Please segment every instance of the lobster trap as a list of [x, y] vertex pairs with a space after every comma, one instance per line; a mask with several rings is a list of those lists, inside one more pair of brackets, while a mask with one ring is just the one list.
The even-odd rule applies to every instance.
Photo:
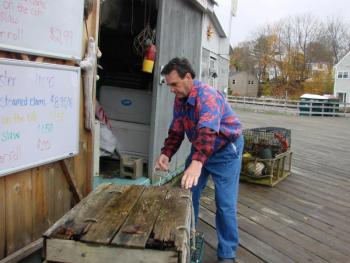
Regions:
[[291, 171], [292, 151], [290, 150], [291, 142], [291, 131], [288, 129], [276, 127], [266, 127], [262, 128], [247, 129], [243, 131], [245, 143], [240, 180], [253, 183], [273, 186], [288, 176]]

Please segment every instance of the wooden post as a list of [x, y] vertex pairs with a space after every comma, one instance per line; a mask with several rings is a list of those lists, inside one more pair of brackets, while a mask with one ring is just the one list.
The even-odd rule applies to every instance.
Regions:
[[309, 116], [312, 116], [313, 103], [310, 101], [309, 106]]
[[0, 263], [4, 263], [17, 262], [27, 257], [37, 251], [43, 247], [43, 238], [41, 238], [31, 243], [19, 250], [13, 253], [7, 257], [1, 260], [0, 259]]
[[68, 184], [71, 191], [73, 195], [74, 200], [78, 203], [79, 202], [82, 200], [83, 196], [80, 192], [76, 185], [75, 179], [74, 178], [68, 168], [68, 166], [65, 160], [61, 160], [63, 161], [60, 161], [60, 165], [66, 178]]

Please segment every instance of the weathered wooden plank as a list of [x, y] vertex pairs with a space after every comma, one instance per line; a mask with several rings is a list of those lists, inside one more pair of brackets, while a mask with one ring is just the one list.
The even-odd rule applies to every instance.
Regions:
[[[260, 209], [269, 214], [275, 214], [280, 217], [290, 217], [293, 222], [296, 221], [304, 223], [318, 230], [322, 233], [333, 236], [346, 243], [350, 242], [350, 235], [344, 235], [344, 232], [336, 227], [323, 222], [313, 218], [305, 214], [290, 208], [282, 205], [274, 201], [267, 198], [263, 198], [258, 194], [243, 187], [241, 187], [241, 195], [238, 201], [244, 204], [248, 198], [257, 205], [259, 205], [263, 208]], [[255, 201], [259, 199], [259, 202]]]
[[[276, 221], [276, 225], [274, 225], [275, 222], [271, 222], [266, 219], [263, 221], [258, 213], [251, 212], [249, 215], [249, 211], [245, 211], [241, 212], [242, 208], [242, 205], [239, 205], [238, 212], [239, 210], [238, 218], [238, 222], [240, 229], [242, 229], [246, 232], [274, 248], [285, 255], [298, 262], [304, 261], [309, 262], [321, 262], [326, 263], [326, 261], [321, 258], [317, 256], [318, 254], [313, 254], [302, 246], [299, 246], [288, 239], [290, 238], [280, 234], [282, 231], [280, 229], [281, 227]], [[216, 210], [215, 205], [215, 201], [208, 198], [207, 202], [202, 202], [203, 206], [213, 212]], [[289, 227], [285, 227], [287, 230], [283, 231], [301, 238], [305, 238], [298, 232], [288, 231], [288, 228]], [[279, 229], [279, 231], [276, 233], [275, 229]], [[317, 242], [313, 242], [314, 245]]]
[[29, 244], [13, 253], [2, 260], [0, 260], [0, 263], [10, 263], [19, 262], [27, 257], [31, 255], [43, 247], [43, 240], [44, 239], [40, 238], [39, 239]]
[[[240, 234], [240, 245], [251, 252], [253, 254], [260, 258], [265, 262], [274, 263], [286, 262], [287, 263], [292, 262], [296, 262], [295, 261], [286, 256], [271, 246], [269, 245], [240, 229], [239, 236]], [[200, 206], [200, 218], [205, 222], [214, 227], [215, 227], [215, 214], [204, 207]]]
[[84, 226], [90, 223], [85, 219], [90, 219], [95, 217], [99, 208], [103, 206], [110, 198], [113, 194], [113, 190], [117, 188], [117, 186], [108, 184], [105, 184], [100, 186], [93, 192], [85, 198], [66, 214], [59, 220], [47, 231], [44, 234], [45, 237], [50, 237], [61, 228], [74, 227], [74, 224], [78, 224], [79, 222], [83, 222]]
[[149, 187], [145, 189], [142, 195], [129, 214], [129, 216], [112, 242], [114, 244], [121, 246], [139, 248], [144, 248], [153, 228], [161, 207], [162, 201], [165, 197], [167, 192], [167, 187]]
[[241, 184], [241, 189], [245, 188], [249, 191], [254, 191], [258, 194], [260, 199], [266, 198], [275, 201], [275, 202], [300, 212], [304, 214], [309, 217], [316, 219], [331, 226], [335, 226], [340, 229], [346, 232], [350, 231], [347, 224], [344, 222], [345, 218], [339, 218], [338, 215], [333, 216], [325, 214], [325, 210], [322, 205], [317, 204], [310, 202], [298, 197], [297, 195], [293, 195], [280, 190], [277, 188], [273, 189], [273, 191], [269, 191], [268, 189], [262, 187], [258, 187], [254, 185], [249, 185]]
[[69, 240], [49, 239], [46, 242], [46, 261], [81, 263], [92, 263], [101, 262], [110, 263], [114, 262], [127, 263], [143, 262], [162, 263], [166, 262], [173, 263], [178, 263], [178, 253], [174, 251], [156, 251], [149, 249], [129, 249], [107, 246], [100, 246], [92, 244]]
[[36, 240], [40, 238], [44, 232], [48, 229], [49, 225], [48, 214], [48, 195], [47, 182], [44, 174], [42, 170], [46, 167], [39, 167], [32, 170], [33, 197], [33, 240]]
[[[204, 235], [205, 243], [207, 243], [211, 248], [216, 249], [218, 243], [217, 236], [215, 228], [211, 226], [202, 220], [199, 220], [197, 225], [196, 230], [203, 233]], [[262, 263], [265, 261], [263, 261], [247, 250], [244, 247], [240, 246], [237, 249], [236, 260], [237, 262], [256, 263]], [[215, 256], [215, 260], [211, 261], [207, 261], [210, 262], [215, 262], [216, 258], [216, 253]], [[205, 262], [204, 256], [203, 258], [203, 263]]]
[[7, 254], [10, 254], [32, 242], [33, 221], [32, 206], [33, 199], [32, 198], [32, 185], [31, 170], [27, 171], [8, 175], [5, 178], [6, 198], [5, 196], [6, 204], [6, 211], [5, 215], [6, 219], [6, 234]]
[[[306, 164], [305, 163], [304, 159], [299, 159], [292, 157], [294, 158], [293, 169], [298, 169], [303, 171], [303, 176], [311, 176], [314, 178], [318, 178], [323, 179], [330, 182], [330, 183], [334, 183], [338, 185], [341, 185], [343, 188], [350, 187], [350, 183], [348, 179], [345, 175], [341, 176], [337, 175], [338, 171], [335, 171], [331, 168], [323, 168], [322, 166], [318, 167], [313, 165], [312, 163]], [[343, 171], [343, 173], [349, 172], [347, 171]], [[306, 157], [302, 157], [300, 158], [304, 158]]]
[[240, 204], [244, 204], [245, 206], [255, 210], [257, 212], [289, 227], [312, 238], [317, 241], [330, 247], [330, 248], [340, 252], [346, 255], [350, 256], [349, 247], [347, 243], [333, 235], [313, 227], [312, 225], [307, 224], [302, 221], [297, 220], [285, 214], [280, 214], [279, 211], [268, 208], [256, 201], [245, 196], [244, 197], [240, 196]]
[[[88, 154], [91, 150], [89, 148], [90, 144], [88, 142], [92, 134], [84, 128], [84, 107], [80, 107], [79, 117], [80, 121], [79, 130], [80, 137], [79, 138], [79, 155], [76, 155], [73, 159], [73, 170], [72, 168], [73, 173], [78, 175], [76, 179], [76, 183], [78, 190], [79, 188], [81, 192], [85, 197], [91, 190], [91, 186], [87, 184], [92, 181], [88, 177], [93, 176], [88, 172], [92, 171], [92, 162], [89, 162]], [[84, 105], [84, 96], [80, 96], [80, 105]], [[82, 83], [80, 89], [80, 94], [83, 94], [83, 85]]]
[[[286, 184], [282, 184], [277, 188], [288, 193], [295, 194], [303, 198], [308, 201], [317, 203], [322, 204], [329, 209], [328, 211], [339, 213], [347, 216], [350, 212], [350, 202], [349, 204], [350, 199], [348, 193], [341, 196], [341, 191], [332, 193], [329, 188], [324, 190], [316, 184], [311, 187], [309, 181], [309, 184], [304, 184], [296, 179], [296, 181], [291, 181]], [[343, 199], [349, 199], [347, 201]], [[338, 194], [338, 197], [335, 195]]]
[[106, 205], [102, 208], [100, 210], [95, 218], [97, 222], [92, 224], [88, 231], [81, 239], [82, 241], [99, 243], [106, 244], [110, 243], [115, 235], [118, 231], [124, 222], [128, 215], [131, 210], [140, 197], [145, 188], [142, 186], [119, 186], [115, 191]]
[[72, 196], [68, 188], [68, 185], [58, 162], [54, 163], [47, 165], [43, 166], [41, 171], [45, 179], [45, 185], [47, 193], [48, 211], [48, 217], [49, 225], [53, 224], [63, 216], [73, 205]]
[[[320, 243], [306, 236], [304, 236], [300, 233], [296, 235], [296, 232], [291, 230], [286, 227], [282, 230], [278, 224], [274, 225], [274, 222], [270, 222], [266, 217], [264, 222], [259, 214], [254, 213], [254, 215], [248, 215], [248, 217], [243, 216], [244, 212], [238, 216], [240, 227], [250, 234], [270, 245], [282, 253], [299, 262], [305, 261], [308, 262], [329, 262], [329, 258], [334, 256], [330, 254], [334, 254], [337, 256], [333, 260], [337, 258], [346, 258], [338, 252], [330, 253], [332, 250]], [[295, 243], [294, 244], [295, 238], [302, 238], [299, 242]]]
[[[202, 259], [202, 263], [212, 263], [217, 261], [216, 250], [214, 249], [205, 242], [204, 241], [203, 254]], [[242, 261], [237, 261], [238, 263], [242, 263]]]
[[334, 178], [329, 178], [329, 174], [325, 175], [321, 174], [321, 172], [317, 171], [308, 171], [304, 169], [299, 167], [298, 165], [299, 164], [294, 161], [294, 163], [292, 167], [292, 173], [297, 176], [303, 180], [310, 182], [318, 182], [319, 184], [332, 186], [333, 187], [337, 189], [337, 191], [347, 192], [350, 186], [350, 184], [348, 185], [344, 184], [343, 181], [337, 181], [332, 179]]
[[6, 202], [5, 195], [5, 177], [0, 177], [0, 259], [4, 258], [6, 255], [6, 234], [5, 207]]
[[190, 233], [191, 215], [191, 207], [192, 207], [190, 191], [188, 190], [177, 188], [170, 188], [167, 194], [165, 199], [163, 200], [160, 212], [155, 224], [153, 232], [154, 236], [154, 240], [166, 243], [174, 243], [178, 250], [182, 250], [183, 244], [189, 242], [185, 240], [186, 234], [184, 235], [183, 231], [187, 231], [187, 233]]

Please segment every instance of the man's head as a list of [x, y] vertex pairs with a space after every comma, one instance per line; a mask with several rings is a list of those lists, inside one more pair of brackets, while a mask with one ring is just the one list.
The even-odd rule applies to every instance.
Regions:
[[193, 85], [193, 80], [195, 77], [195, 73], [189, 61], [185, 58], [174, 58], [167, 63], [160, 74], [165, 75], [166, 84], [170, 87], [170, 91], [174, 93], [178, 98], [184, 98], [188, 96], [190, 92]]

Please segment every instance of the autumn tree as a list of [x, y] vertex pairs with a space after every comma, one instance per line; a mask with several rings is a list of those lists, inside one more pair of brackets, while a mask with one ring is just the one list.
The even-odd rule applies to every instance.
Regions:
[[[317, 18], [308, 14], [291, 17], [287, 17], [273, 24], [268, 24], [257, 29], [252, 35], [252, 39], [239, 45], [234, 50], [231, 57], [231, 65], [238, 70], [243, 70], [255, 73], [258, 77], [260, 86], [268, 82], [268, 88], [260, 87], [259, 91], [263, 90], [265, 95], [280, 96], [287, 94], [300, 94], [305, 90], [320, 93], [330, 93], [333, 86], [332, 77], [332, 67], [336, 63], [350, 50], [350, 27], [339, 18], [330, 18], [325, 22], [320, 22]], [[312, 73], [312, 63], [327, 64], [329, 70], [317, 71], [317, 75]]]
[[340, 17], [332, 17], [328, 18], [323, 28], [322, 37], [322, 42], [326, 43], [333, 57], [333, 64], [337, 64], [342, 57], [350, 50], [350, 32], [349, 25], [344, 22]]

